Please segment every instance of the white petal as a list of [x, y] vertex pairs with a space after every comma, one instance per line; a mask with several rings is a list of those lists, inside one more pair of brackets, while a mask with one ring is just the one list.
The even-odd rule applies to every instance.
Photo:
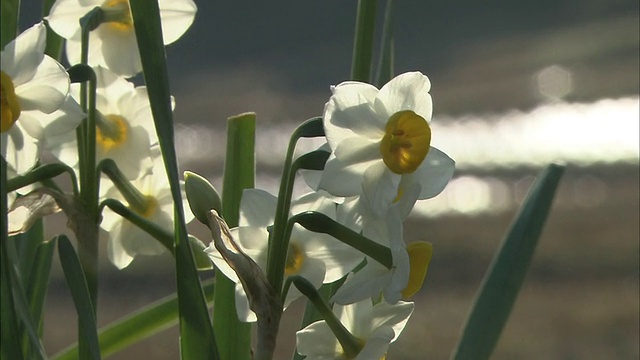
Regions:
[[390, 343], [390, 342], [394, 335], [394, 331], [389, 327], [382, 327], [374, 330], [366, 341], [365, 345], [358, 355], [353, 359], [356, 360], [380, 359], [384, 358]]
[[446, 154], [436, 148], [431, 147], [425, 159], [418, 169], [412, 174], [404, 175], [412, 177], [412, 181], [418, 181], [421, 185], [421, 191], [418, 199], [426, 199], [434, 197], [443, 191], [449, 181], [452, 177], [455, 170], [455, 161]]
[[332, 149], [336, 149], [337, 146], [343, 139], [355, 136], [369, 137], [374, 139], [378, 139], [382, 137], [387, 119], [380, 118], [374, 111], [372, 107], [373, 101], [378, 91], [375, 87], [369, 84], [356, 82], [348, 82], [337, 85], [333, 90], [333, 95], [325, 106], [323, 120], [327, 140]]
[[142, 66], [136, 38], [133, 29], [126, 32], [114, 31], [109, 27], [103, 24], [95, 32], [101, 37], [102, 41], [101, 51], [107, 68], [119, 75], [126, 77], [134, 76], [142, 70]]
[[257, 322], [257, 315], [250, 309], [249, 302], [248, 298], [241, 284], [242, 283], [236, 283], [235, 290], [235, 303], [237, 315], [239, 320], [243, 322]]
[[213, 263], [217, 270], [221, 271], [227, 278], [236, 283], [239, 283], [239, 279], [237, 275], [233, 269], [229, 266], [217, 250], [212, 242], [208, 247], [206, 247], [204, 251]]
[[72, 97], [68, 95], [60, 108], [51, 114], [35, 113], [33, 117], [34, 121], [21, 121], [23, 126], [30, 136], [43, 142], [44, 147], [49, 149], [55, 146], [61, 135], [75, 131], [80, 122], [84, 119], [85, 115], [78, 103]]
[[371, 259], [368, 259], [369, 263], [362, 269], [356, 273], [348, 277], [344, 284], [340, 287], [331, 300], [336, 303], [341, 304], [350, 304], [374, 297], [377, 297], [385, 286], [391, 280], [391, 274], [388, 269]]
[[378, 112], [385, 115], [387, 119], [396, 112], [403, 110], [411, 110], [425, 119], [430, 122], [432, 111], [432, 101], [429, 93], [430, 87], [430, 81], [426, 76], [419, 72], [409, 72], [396, 76], [380, 89], [375, 101], [375, 107]]
[[306, 355], [306, 359], [310, 360], [329, 359], [335, 359], [338, 354], [336, 354], [336, 350], [340, 348], [337, 341], [336, 337], [328, 326], [325, 321], [318, 321], [297, 332], [296, 337], [297, 351], [302, 355]]
[[371, 320], [372, 326], [373, 328], [384, 327], [392, 327], [395, 334], [394, 335], [390, 342], [392, 342], [396, 340], [403, 330], [414, 309], [414, 303], [401, 301], [394, 305], [383, 302], [376, 304], [373, 308]]
[[16, 39], [5, 46], [1, 54], [1, 67], [4, 72], [11, 77], [15, 87], [25, 83], [31, 80], [36, 72], [37, 67], [41, 63], [44, 56], [44, 51], [46, 43], [46, 26], [41, 22], [19, 34]]
[[190, 0], [160, 0], [159, 3], [160, 13], [162, 24], [163, 40], [165, 45], [171, 44], [181, 37], [186, 32], [193, 22], [197, 8], [195, 3]]
[[128, 266], [132, 261], [134, 257], [128, 254], [122, 245], [121, 240], [123, 234], [121, 232], [123, 218], [109, 233], [109, 238], [107, 248], [107, 254], [109, 259], [118, 269], [122, 269]]
[[[144, 231], [126, 220], [123, 222], [122, 229], [123, 235], [121, 241], [122, 246], [126, 251], [129, 254], [133, 256], [140, 254], [141, 255], [159, 255], [164, 253], [166, 249], [160, 242]], [[159, 225], [171, 224], [172, 222], [171, 216], [162, 213], [153, 219], [147, 219]]]
[[62, 66], [52, 58], [45, 55], [33, 76], [31, 80], [16, 87], [15, 91], [23, 111], [36, 110], [49, 114], [61, 107], [65, 100], [69, 91], [69, 79], [68, 75]]
[[382, 161], [377, 160], [366, 162], [360, 162], [353, 164], [343, 162], [332, 156], [331, 156], [325, 165], [319, 185], [319, 188], [328, 191], [331, 195], [345, 197], [358, 195], [361, 191], [361, 187], [362, 175], [366, 169], [377, 161]]
[[255, 189], [245, 189], [242, 196], [240, 208], [240, 217], [239, 222], [240, 226], [244, 226], [261, 227], [265, 228], [273, 224], [274, 220], [277, 203], [277, 198], [274, 196], [263, 190]]
[[397, 197], [399, 184], [401, 179], [400, 175], [392, 173], [381, 160], [375, 164], [371, 166], [364, 172], [362, 184], [362, 194], [364, 202], [376, 216], [383, 218]]
[[39, 148], [37, 141], [26, 134], [26, 132], [21, 127], [19, 123], [15, 123], [10, 129], [2, 134], [2, 141], [0, 145], [2, 155], [8, 163], [8, 174], [12, 172], [16, 175], [21, 175], [27, 172], [34, 167], [38, 158]]
[[[304, 262], [302, 267], [296, 275], [302, 276], [306, 279], [317, 289], [319, 289], [323, 282], [325, 271], [325, 265], [321, 260], [313, 258], [307, 257]], [[302, 295], [293, 283], [287, 294], [283, 305], [285, 309], [295, 300], [301, 297]]]
[[96, 6], [102, 5], [100, 0], [95, 0], [91, 1], [87, 0], [80, 1], [76, 0], [56, 0], [52, 6], [48, 17], [46, 18], [52, 30], [65, 39], [69, 39], [75, 36], [75, 34], [80, 32], [80, 26], [79, 19]]

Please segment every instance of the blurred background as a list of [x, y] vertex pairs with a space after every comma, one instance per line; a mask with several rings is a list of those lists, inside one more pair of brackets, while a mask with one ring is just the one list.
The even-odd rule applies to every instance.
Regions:
[[[543, 0], [534, 2], [396, 1], [395, 20], [396, 73], [418, 70], [431, 77], [434, 106], [432, 143], [457, 161], [457, 174], [440, 197], [420, 203], [406, 223], [406, 241], [425, 240], [433, 243], [435, 252], [425, 285], [415, 298], [416, 310], [402, 336], [390, 349], [388, 359], [448, 359], [480, 282], [501, 239], [537, 173], [552, 161], [568, 166], [528, 276], [493, 359], [638, 359], [639, 355], [639, 54], [639, 2], [632, 0]], [[329, 86], [349, 78], [356, 2], [340, 0], [264, 2], [234, 1], [196, 1], [199, 10], [191, 30], [167, 50], [172, 90], [177, 105], [175, 112], [177, 149], [182, 169], [194, 171], [208, 178], [220, 190], [224, 159], [226, 118], [242, 112], [255, 111], [258, 116], [257, 143], [257, 187], [276, 192], [288, 137], [297, 124], [321, 113], [330, 93]], [[139, 258], [121, 272], [102, 258], [98, 316], [101, 326], [175, 291], [175, 276], [171, 257]], [[47, 301], [44, 345], [51, 355], [76, 340], [74, 308], [57, 262]], [[178, 359], [178, 332], [175, 326], [112, 357], [119, 359]], [[278, 358], [289, 358], [304, 302], [299, 301], [283, 317], [281, 347]], [[36, 3], [23, 1], [23, 29], [38, 21]], [[210, 242], [204, 227], [194, 223], [189, 229], [206, 243]], [[310, 140], [301, 147], [310, 150], [319, 144]], [[63, 224], [65, 219], [58, 215], [49, 222]], [[380, 19], [386, 2], [379, 2]], [[307, 191], [300, 185], [297, 195]]]

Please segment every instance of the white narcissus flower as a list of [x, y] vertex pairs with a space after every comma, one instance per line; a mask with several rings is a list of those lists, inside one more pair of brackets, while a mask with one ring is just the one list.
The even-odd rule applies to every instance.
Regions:
[[[130, 82], [102, 67], [98, 67], [94, 69], [97, 79], [96, 106], [97, 110], [96, 123], [96, 162], [108, 158], [113, 159], [125, 176], [132, 180], [137, 178], [151, 166], [151, 147], [158, 143], [146, 87], [142, 86], [136, 87]], [[78, 162], [77, 146], [75, 140], [75, 134], [66, 134], [67, 138], [63, 145], [49, 148], [52, 153], [69, 166], [77, 166]], [[73, 85], [72, 92], [75, 96], [79, 96], [79, 86]]]
[[[144, 199], [144, 204], [129, 204], [114, 185], [105, 190], [105, 197], [118, 199], [135, 212], [171, 233], [174, 231], [174, 204], [162, 157], [158, 155], [154, 159], [152, 168], [144, 175], [131, 183], [140, 192]], [[107, 252], [109, 260], [120, 269], [127, 267], [137, 254], [144, 255], [158, 255], [163, 253], [166, 249], [159, 241], [127, 220], [107, 208], [103, 213], [103, 218], [100, 226], [109, 233]], [[189, 211], [183, 182], [181, 182], [182, 204], [184, 211], [186, 224], [193, 219], [193, 214]], [[156, 155], [160, 151], [153, 151]]]
[[307, 360], [327, 360], [331, 359], [340, 360], [348, 359], [359, 360], [370, 360], [385, 359], [389, 345], [399, 337], [413, 311], [414, 304], [410, 302], [400, 302], [394, 306], [383, 302], [373, 306], [370, 299], [346, 306], [334, 305], [333, 310], [342, 323], [363, 346], [358, 355], [354, 358], [347, 357], [341, 345], [325, 321], [318, 321], [297, 332], [296, 336], [298, 353], [305, 356]]
[[[304, 277], [317, 288], [322, 284], [335, 281], [345, 276], [363, 260], [363, 254], [328, 235], [308, 231], [296, 224], [291, 235], [284, 277], [298, 275]], [[244, 191], [241, 201], [239, 227], [231, 229], [233, 236], [243, 252], [250, 257], [264, 270], [266, 269], [269, 232], [266, 228], [273, 225], [277, 201], [276, 197], [262, 190], [249, 189]], [[205, 250], [219, 270], [236, 283], [236, 304], [239, 318], [243, 321], [256, 321], [255, 315], [248, 307], [248, 302], [241, 285], [235, 273], [226, 263], [212, 244]], [[310, 193], [292, 202], [291, 214], [297, 214], [306, 211], [316, 211], [335, 219], [335, 204], [316, 193]], [[294, 300], [302, 296], [296, 287], [291, 286], [284, 302], [285, 308]]]
[[341, 304], [348, 304], [360, 301], [367, 298], [377, 299], [381, 292], [387, 302], [393, 304], [402, 298], [406, 299], [410, 298], [419, 290], [424, 282], [433, 251], [432, 244], [422, 241], [415, 241], [406, 246], [403, 237], [403, 227], [402, 222], [410, 210], [400, 202], [393, 204], [386, 214], [385, 218], [376, 217], [365, 197], [361, 196], [348, 198], [337, 207], [337, 220], [341, 223], [371, 239], [389, 248], [392, 256], [392, 267], [389, 269], [368, 256], [366, 265], [356, 273], [350, 275], [331, 300]]
[[84, 117], [79, 105], [68, 96], [70, 83], [69, 76], [63, 67], [54, 59], [44, 54], [46, 42], [46, 26], [40, 22], [22, 33], [2, 50], [0, 63], [1, 71], [1, 145], [2, 155], [8, 163], [8, 176], [10, 177], [27, 172], [35, 165], [45, 138], [73, 131]]
[[[52, 7], [49, 15], [46, 19], [53, 30], [62, 37], [66, 39], [66, 52], [68, 60], [71, 64], [80, 63], [81, 45], [81, 31], [79, 19], [96, 7], [100, 7], [104, 13], [106, 21], [89, 34], [89, 43], [88, 64], [92, 66], [103, 66], [108, 68], [119, 75], [127, 77], [133, 76], [142, 70], [137, 42], [128, 0], [57, 0]], [[173, 43], [184, 34], [193, 22], [197, 8], [193, 0], [159, 0], [159, 5], [163, 37], [165, 45]]]
[[[323, 172], [319, 187], [336, 196], [358, 196], [362, 191], [378, 217], [383, 217], [388, 208], [400, 198], [405, 197], [407, 202], [412, 204], [417, 199], [427, 199], [435, 196], [443, 190], [454, 172], [454, 161], [441, 151], [430, 146], [431, 130], [429, 123], [432, 111], [432, 102], [429, 93], [430, 83], [427, 77], [417, 71], [396, 76], [379, 90], [370, 84], [352, 81], [344, 82], [332, 88], [333, 94], [325, 107], [323, 118], [326, 137], [332, 152]], [[406, 191], [409, 187], [418, 189], [413, 199], [406, 198]]]
[[338, 221], [358, 232], [362, 232], [364, 236], [389, 248], [392, 256], [392, 266], [390, 270], [372, 258], [367, 257], [367, 264], [355, 274], [350, 274], [345, 282], [334, 295], [332, 301], [341, 304], [349, 304], [372, 298], [377, 298], [381, 292], [388, 303], [393, 304], [401, 299], [403, 290], [407, 287], [411, 271], [409, 258], [404, 241], [402, 220], [398, 212], [393, 209], [387, 212], [386, 218], [382, 219], [372, 216], [367, 205], [362, 205], [361, 198], [351, 198], [338, 207]]

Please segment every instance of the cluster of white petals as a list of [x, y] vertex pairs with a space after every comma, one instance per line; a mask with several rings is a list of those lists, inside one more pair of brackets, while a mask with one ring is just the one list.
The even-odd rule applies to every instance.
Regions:
[[[363, 254], [328, 235], [308, 231], [296, 224], [292, 231], [284, 277], [296, 275], [304, 277], [318, 289], [323, 283], [331, 283], [345, 276], [363, 260]], [[232, 234], [243, 252], [254, 260], [262, 269], [266, 271], [268, 242], [269, 234], [267, 228], [274, 223], [277, 201], [276, 197], [264, 191], [255, 189], [246, 189], [241, 200], [239, 226], [231, 229]], [[236, 283], [236, 306], [240, 320], [250, 322], [257, 320], [255, 314], [248, 308], [248, 301], [237, 276], [225, 261], [212, 243], [205, 251], [219, 270]], [[336, 205], [317, 193], [310, 193], [292, 202], [291, 207], [291, 215], [309, 211], [317, 211], [335, 220]], [[302, 295], [293, 285], [284, 299], [285, 308], [293, 301]]]
[[54, 138], [61, 134], [72, 132], [84, 117], [79, 105], [69, 95], [70, 80], [66, 71], [56, 60], [44, 54], [46, 42], [46, 28], [43, 23], [39, 23], [23, 32], [13, 41], [6, 45], [1, 54], [2, 86], [2, 109], [1, 152], [8, 165], [8, 176], [11, 177], [25, 173], [35, 166], [42, 150], [46, 146], [55, 143]]
[[[353, 360], [372, 360], [385, 359], [389, 345], [397, 339], [403, 330], [414, 308], [414, 304], [410, 302], [402, 302], [392, 305], [383, 302], [375, 305], [369, 300], [365, 300], [345, 306], [335, 305], [333, 311], [341, 322], [347, 329], [364, 346]], [[345, 353], [341, 345], [325, 321], [317, 321], [296, 333], [297, 345], [297, 351], [308, 360], [346, 359]]]
[[[120, 76], [130, 77], [140, 72], [142, 68], [136, 37], [130, 12], [128, 0], [57, 0], [52, 7], [49, 15], [46, 19], [53, 30], [66, 40], [66, 53], [68, 61], [72, 64], [80, 63], [81, 57], [81, 30], [79, 19], [96, 7], [100, 7], [109, 19], [89, 34], [88, 64], [92, 66], [104, 66]], [[197, 8], [193, 0], [159, 0], [159, 5], [162, 24], [162, 32], [165, 45], [173, 43], [184, 34], [193, 22]]]

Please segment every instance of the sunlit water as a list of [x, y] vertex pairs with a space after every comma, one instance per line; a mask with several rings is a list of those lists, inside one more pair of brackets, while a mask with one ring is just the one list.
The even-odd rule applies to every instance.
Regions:
[[[540, 106], [530, 111], [513, 111], [500, 114], [472, 115], [455, 118], [446, 116], [435, 117], [432, 122], [432, 145], [444, 151], [454, 159], [460, 174], [451, 181], [444, 192], [437, 197], [415, 205], [414, 216], [438, 216], [446, 214], [468, 214], [494, 213], [508, 210], [521, 201], [532, 179], [528, 177], [512, 184], [491, 175], [491, 172], [516, 168], [539, 168], [553, 162], [584, 167], [603, 164], [638, 164], [640, 156], [639, 97], [608, 99], [586, 104], [555, 103]], [[176, 131], [178, 154], [187, 169], [190, 162], [206, 161], [210, 164], [221, 164], [224, 157], [224, 131], [198, 126], [179, 126]], [[256, 146], [256, 154], [259, 171], [261, 166], [279, 167], [284, 157], [288, 138], [295, 124], [262, 126], [258, 124]], [[587, 176], [576, 180], [572, 186], [579, 189], [573, 202], [575, 206], [597, 206], [608, 195], [604, 182], [596, 177]], [[277, 192], [279, 178], [270, 173], [266, 176], [258, 172], [257, 186], [273, 193]], [[313, 150], [322, 144], [322, 139], [305, 140], [299, 146], [300, 152]], [[219, 175], [221, 171], [219, 167], [209, 175], [216, 186], [221, 186]], [[488, 174], [484, 176], [463, 175], [470, 172]], [[300, 193], [307, 191], [302, 185], [295, 190]]]

